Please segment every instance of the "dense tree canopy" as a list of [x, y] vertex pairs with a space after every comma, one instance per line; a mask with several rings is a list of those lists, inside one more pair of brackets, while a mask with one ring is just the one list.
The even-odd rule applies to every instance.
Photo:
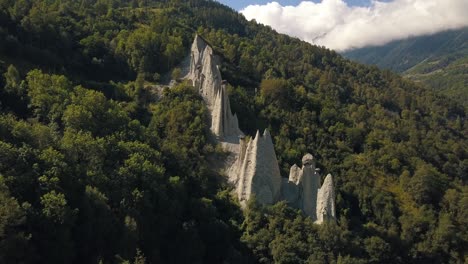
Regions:
[[[352, 63], [330, 50], [276, 33], [270, 28], [246, 20], [239, 14], [213, 1], [67, 0], [56, 1], [0, 0], [0, 263], [364, 263], [462, 263], [466, 261], [468, 234], [468, 189], [466, 183], [468, 172], [466, 109], [450, 100], [387, 71]], [[282, 202], [270, 207], [258, 206], [253, 200], [242, 213], [223, 176], [211, 168], [225, 154], [210, 140], [206, 106], [192, 86], [182, 82], [169, 89], [160, 89], [169, 77], [180, 78], [184, 65], [180, 63], [187, 54], [195, 32], [204, 36], [223, 59], [222, 74], [228, 80], [232, 107], [238, 115], [241, 129], [249, 134], [268, 127], [272, 134], [283, 177], [288, 176], [289, 168], [307, 152], [313, 153], [324, 173], [333, 173], [337, 182], [337, 221], [318, 226], [302, 214]]]

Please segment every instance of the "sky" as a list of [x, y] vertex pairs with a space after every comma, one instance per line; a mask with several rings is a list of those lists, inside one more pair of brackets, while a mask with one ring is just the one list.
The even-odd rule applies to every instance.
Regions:
[[249, 20], [254, 19], [258, 22], [270, 26], [279, 32], [294, 36], [314, 44], [327, 47], [339, 51], [344, 51], [362, 47], [382, 45], [394, 40], [404, 39], [413, 36], [432, 34], [442, 31], [468, 26], [468, 0], [333, 0], [316, 0], [312, 1], [290, 0], [220, 0], [218, 1], [239, 11]]
[[[271, 0], [216, 0], [236, 10], [240, 11], [246, 7], [250, 5], [263, 5], [274, 1]], [[353, 6], [366, 6], [370, 4], [371, 0], [349, 0], [345, 1], [350, 5]], [[284, 6], [296, 6], [301, 2], [303, 1], [299, 0], [276, 0], [276, 2], [277, 2]], [[320, 2], [320, 0], [314, 0], [311, 2]]]

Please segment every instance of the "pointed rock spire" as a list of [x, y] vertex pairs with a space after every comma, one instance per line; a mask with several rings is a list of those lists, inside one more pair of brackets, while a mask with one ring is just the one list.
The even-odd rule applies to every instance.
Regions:
[[260, 137], [260, 133], [258, 129], [254, 138], [254, 141], [256, 139], [257, 141]]
[[295, 164], [290, 168], [289, 181], [297, 185], [300, 181], [302, 177], [302, 169]]
[[249, 142], [244, 155], [244, 159], [240, 168], [240, 188], [238, 189], [238, 193], [241, 203], [245, 203], [252, 195], [255, 195], [258, 202], [262, 204], [272, 204], [280, 199], [281, 195], [281, 177], [279, 168], [270, 134], [267, 131], [262, 138], [260, 131], [257, 130], [255, 137]]
[[200, 94], [206, 103], [210, 112], [211, 130], [215, 136], [222, 139], [227, 137], [236, 138], [243, 134], [238, 127], [238, 122], [237, 117], [232, 114], [228, 97], [225, 85], [226, 82], [222, 80], [219, 68], [220, 61], [218, 56], [215, 55], [211, 46], [200, 36], [196, 34], [191, 50], [191, 55], [190, 70], [187, 78], [191, 80], [194, 86], [198, 89]]
[[332, 175], [328, 174], [325, 179], [322, 186], [318, 192], [317, 203], [317, 218], [316, 223], [321, 223], [327, 220], [333, 220], [336, 218], [335, 205], [335, 193], [333, 179]]

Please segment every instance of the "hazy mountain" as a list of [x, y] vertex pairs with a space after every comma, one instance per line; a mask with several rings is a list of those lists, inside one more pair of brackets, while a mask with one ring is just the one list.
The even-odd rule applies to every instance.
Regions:
[[450, 96], [467, 104], [468, 100], [468, 28], [464, 28], [458, 30], [448, 31], [426, 36], [414, 37], [403, 40], [395, 41], [382, 46], [361, 48], [345, 52], [344, 56], [356, 61], [367, 64], [371, 64], [398, 72], [415, 81], [421, 82], [435, 90], [441, 91]]

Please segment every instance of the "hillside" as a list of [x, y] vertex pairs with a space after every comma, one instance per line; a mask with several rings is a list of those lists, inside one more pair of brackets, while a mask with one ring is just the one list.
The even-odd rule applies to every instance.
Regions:
[[[0, 263], [463, 263], [467, 257], [468, 229], [467, 186], [468, 168], [466, 108], [454, 101], [390, 72], [352, 62], [329, 50], [277, 33], [270, 28], [245, 20], [243, 16], [216, 2], [201, 0], [178, 1], [102, 0], [21, 1], [1, 0], [0, 8]], [[336, 220], [318, 226], [306, 215], [282, 202], [269, 206], [261, 206], [251, 199], [243, 211], [225, 176], [212, 168], [227, 155], [212, 139], [208, 119], [208, 109], [198, 91], [182, 79], [182, 63], [190, 53], [190, 46], [196, 34], [202, 36], [222, 59], [221, 76], [227, 80], [231, 107], [238, 117], [239, 128], [250, 138], [258, 129], [270, 131], [281, 176], [286, 178], [293, 164], [300, 164], [303, 154], [312, 153], [323, 175], [333, 174], [336, 193]], [[178, 80], [173, 88], [160, 90], [169, 75]]]
[[358, 61], [362, 63], [376, 65], [382, 68], [389, 69], [401, 73], [410, 79], [422, 83], [435, 90], [440, 91], [449, 96], [458, 100], [466, 105], [468, 101], [468, 68], [467, 64], [468, 56], [468, 28], [443, 32], [432, 35], [417, 37], [412, 37], [404, 40], [394, 41], [388, 44], [382, 46], [357, 49], [346, 52], [343, 55], [348, 58]]

